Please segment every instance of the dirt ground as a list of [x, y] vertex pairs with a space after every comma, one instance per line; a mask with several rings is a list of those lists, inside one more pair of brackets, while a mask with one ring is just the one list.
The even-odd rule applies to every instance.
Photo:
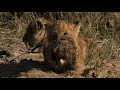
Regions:
[[67, 73], [69, 72], [63, 73], [59, 73], [61, 74], [56, 73], [51, 70], [44, 64], [44, 60], [43, 59], [42, 54], [31, 54], [33, 55], [28, 54], [24, 55], [21, 59], [13, 59], [17, 62], [5, 63], [7, 62], [5, 61], [14, 56], [17, 56], [27, 51], [27, 50], [23, 42], [22, 43], [22, 38], [17, 37], [17, 31], [11, 31], [8, 29], [4, 30], [0, 29], [0, 78], [119, 78], [120, 76], [120, 59], [118, 58], [114, 58], [110, 60], [104, 60], [103, 64], [102, 65], [99, 69], [95, 70], [93, 67], [93, 69], [89, 68], [89, 65], [86, 66], [88, 67], [82, 74], [72, 73]]

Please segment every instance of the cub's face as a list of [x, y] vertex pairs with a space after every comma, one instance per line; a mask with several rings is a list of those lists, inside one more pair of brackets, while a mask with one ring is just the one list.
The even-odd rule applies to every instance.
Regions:
[[24, 34], [23, 41], [24, 42], [28, 49], [30, 49], [34, 47], [39, 43], [43, 44], [42, 43], [41, 41], [46, 37], [46, 34], [47, 36], [46, 31], [44, 25], [48, 23], [49, 21], [44, 18], [39, 18], [35, 20], [32, 20], [28, 25], [27, 30], [26, 28], [26, 33]]
[[49, 41], [59, 40], [66, 39], [68, 37], [72, 39], [76, 40], [76, 39], [78, 36], [79, 31], [80, 27], [80, 24], [77, 25], [73, 23], [66, 22], [61, 20], [62, 21], [58, 20], [60, 21], [56, 21], [55, 24], [52, 25], [45, 29], [48, 31], [48, 37]]

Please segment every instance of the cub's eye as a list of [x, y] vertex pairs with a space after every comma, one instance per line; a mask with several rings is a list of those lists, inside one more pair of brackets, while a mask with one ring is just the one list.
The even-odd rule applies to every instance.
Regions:
[[65, 31], [64, 35], [68, 35], [67, 31], [66, 33]]

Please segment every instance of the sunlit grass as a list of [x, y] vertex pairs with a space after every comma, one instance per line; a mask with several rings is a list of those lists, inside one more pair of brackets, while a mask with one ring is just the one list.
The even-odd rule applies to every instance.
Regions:
[[16, 30], [18, 33], [18, 38], [19, 36], [21, 37], [23, 36], [23, 32], [25, 32], [26, 25], [33, 19], [40, 17], [45, 17], [54, 20], [66, 20], [70, 22], [80, 21], [82, 25], [81, 32], [83, 35], [88, 44], [88, 49], [87, 64], [90, 64], [92, 68], [93, 67], [96, 68], [96, 69], [101, 66], [103, 61], [106, 60], [117, 58], [119, 59], [120, 53], [120, 13], [118, 12], [110, 13], [112, 12], [43, 12], [45, 13], [37, 12], [25, 12], [21, 14], [20, 13], [20, 17], [18, 17], [19, 12], [15, 12], [14, 15], [9, 12], [1, 12], [0, 15], [0, 28], [5, 29]]

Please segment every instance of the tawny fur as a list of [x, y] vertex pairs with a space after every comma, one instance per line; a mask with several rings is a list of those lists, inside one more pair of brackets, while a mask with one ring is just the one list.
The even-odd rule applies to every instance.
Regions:
[[39, 46], [43, 44], [45, 40], [43, 39], [45, 39], [47, 34], [46, 35], [45, 24], [47, 24], [49, 21], [42, 17], [41, 18], [37, 18], [37, 19], [31, 21], [26, 29], [26, 33], [24, 34], [23, 41], [27, 47], [28, 49], [32, 49], [37, 45], [39, 44]]
[[77, 23], [70, 23], [66, 21], [60, 20], [50, 23], [51, 22], [43, 18], [40, 18], [42, 19], [32, 20], [28, 26], [26, 33], [23, 38], [23, 42], [24, 41], [27, 47], [28, 45], [30, 49], [36, 47], [37, 44], [39, 46], [44, 43], [43, 48], [44, 61], [48, 63], [48, 64], [52, 66], [52, 68], [56, 71], [64, 71], [72, 69], [76, 71], [80, 71], [84, 70], [85, 66], [85, 61], [87, 54], [87, 47], [86, 43], [81, 35], [80, 31], [80, 27], [81, 27], [80, 23], [76, 24]]
[[72, 69], [76, 71], [80, 71], [84, 70], [85, 66], [85, 62], [84, 62], [86, 58], [87, 54], [87, 47], [86, 43], [83, 38], [79, 35], [80, 28], [81, 26], [79, 22], [79, 24], [71, 23], [61, 20], [59, 20], [53, 23], [54, 24], [48, 25], [46, 26], [47, 36], [47, 41], [45, 46], [44, 47], [43, 53], [45, 61], [51, 65], [55, 71], [66, 70]]

